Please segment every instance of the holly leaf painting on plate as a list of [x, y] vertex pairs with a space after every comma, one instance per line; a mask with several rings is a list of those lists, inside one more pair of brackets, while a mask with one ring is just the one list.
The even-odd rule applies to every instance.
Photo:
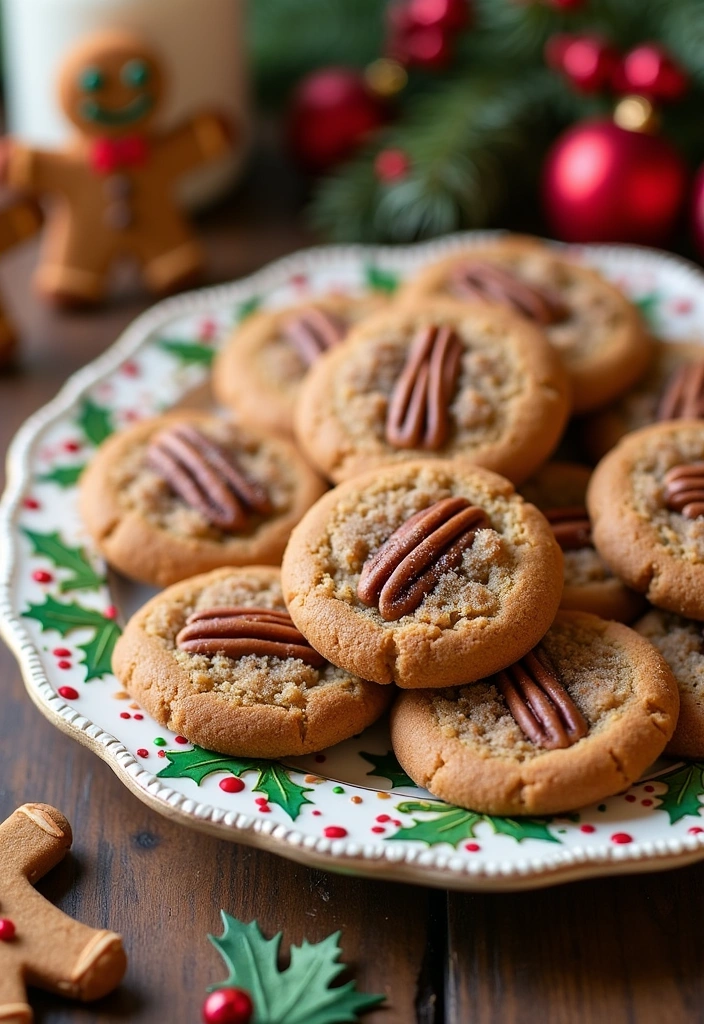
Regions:
[[660, 798], [661, 802], [659, 808], [668, 814], [671, 825], [676, 823], [688, 815], [699, 816], [703, 806], [699, 799], [704, 795], [704, 761], [687, 763], [658, 777], [654, 781], [666, 784], [667, 790]]
[[38, 477], [40, 482], [45, 482], [56, 483], [60, 488], [65, 489], [72, 487], [77, 483], [85, 467], [83, 464], [73, 465], [55, 466], [52, 470]]
[[353, 980], [339, 986], [329, 987], [346, 966], [338, 961], [341, 953], [339, 944], [340, 932], [333, 933], [319, 943], [310, 943], [306, 940], [299, 946], [290, 946], [290, 965], [283, 971], [277, 966], [282, 933], [265, 940], [256, 921], [245, 923], [222, 911], [224, 930], [221, 936], [207, 936], [223, 958], [229, 974], [224, 981], [212, 986], [211, 990], [232, 987], [244, 988], [251, 996], [255, 1009], [253, 1024], [341, 1024], [358, 1021], [358, 1016], [384, 1001], [385, 996], [359, 993]]
[[113, 433], [114, 429], [111, 411], [107, 408], [96, 403], [90, 397], [86, 397], [81, 405], [77, 422], [84, 435], [91, 444], [97, 447]]
[[365, 265], [364, 272], [365, 282], [368, 288], [372, 291], [381, 292], [389, 295], [394, 293], [398, 289], [399, 283], [399, 279], [395, 273], [380, 267], [375, 264], [369, 263]]
[[456, 847], [463, 841], [475, 837], [477, 826], [485, 822], [497, 833], [506, 835], [520, 842], [526, 839], [538, 839], [550, 842], [561, 842], [547, 829], [547, 820], [530, 818], [513, 819], [490, 816], [451, 805], [429, 801], [406, 801], [396, 806], [399, 812], [408, 814], [423, 813], [433, 813], [433, 818], [413, 819], [413, 825], [400, 828], [386, 839], [391, 840], [412, 840], [424, 842], [430, 847], [444, 842]]
[[49, 595], [42, 604], [30, 604], [27, 610], [22, 613], [23, 617], [34, 619], [40, 623], [42, 631], [55, 631], [65, 638], [73, 629], [90, 628], [94, 631], [93, 638], [78, 647], [85, 654], [80, 663], [86, 666], [86, 682], [110, 673], [113, 648], [121, 631], [114, 619], [98, 611], [85, 607], [77, 602], [67, 603], [60, 602]]
[[304, 805], [312, 803], [304, 794], [313, 791], [294, 782], [289, 771], [277, 762], [252, 758], [239, 758], [223, 755], [195, 746], [191, 749], [183, 751], [166, 751], [166, 758], [170, 763], [158, 773], [158, 778], [191, 778], [198, 786], [209, 775], [215, 772], [228, 772], [238, 778], [248, 772], [258, 772], [258, 778], [253, 790], [266, 796], [268, 801], [280, 807], [295, 821]]
[[59, 582], [59, 591], [64, 592], [80, 589], [95, 589], [104, 583], [104, 576], [98, 573], [88, 559], [82, 547], [72, 547], [64, 542], [58, 532], [38, 533], [25, 528], [22, 531], [29, 540], [34, 554], [45, 557], [58, 569], [67, 569], [71, 574]]
[[360, 756], [373, 766], [372, 770], [367, 772], [367, 776], [374, 776], [384, 778], [391, 782], [392, 788], [405, 787], [415, 787], [415, 784], [402, 769], [393, 752], [389, 751], [382, 755], [360, 751]]
[[217, 351], [210, 345], [200, 343], [196, 341], [186, 341], [163, 338], [157, 342], [160, 348], [176, 357], [184, 365], [195, 365], [211, 366]]

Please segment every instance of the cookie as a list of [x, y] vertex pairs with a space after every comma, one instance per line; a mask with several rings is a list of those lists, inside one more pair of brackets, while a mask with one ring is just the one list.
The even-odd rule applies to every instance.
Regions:
[[101, 998], [118, 985], [126, 970], [126, 959], [120, 936], [110, 931], [94, 929], [75, 921], [51, 904], [33, 888], [34, 884], [62, 860], [72, 843], [70, 824], [59, 811], [47, 804], [26, 803], [0, 824], [0, 1020], [9, 1024], [29, 1024], [33, 1018], [26, 991], [27, 984], [67, 997], [87, 1001]]
[[484, 300], [510, 307], [528, 318], [541, 328], [564, 362], [571, 381], [574, 413], [582, 413], [606, 404], [633, 385], [647, 369], [652, 355], [651, 344], [637, 310], [621, 293], [598, 273], [566, 257], [563, 251], [529, 237], [507, 236], [492, 242], [461, 250], [427, 267], [407, 283], [399, 301], [446, 295], [472, 302]]
[[247, 423], [288, 435], [293, 434], [293, 412], [300, 385], [309, 368], [323, 352], [341, 342], [352, 325], [387, 304], [387, 300], [375, 294], [360, 298], [333, 294], [293, 306], [252, 314], [234, 333], [215, 361], [212, 380], [215, 397], [238, 418]]
[[406, 772], [419, 785], [445, 801], [483, 813], [513, 816], [557, 813], [578, 808], [626, 789], [660, 755], [675, 729], [679, 703], [677, 685], [665, 661], [650, 643], [626, 626], [580, 612], [561, 612], [539, 646], [514, 666], [480, 682], [447, 690], [431, 690], [401, 694], [392, 710], [391, 731], [394, 752]]
[[582, 425], [582, 439], [586, 452], [596, 462], [619, 441], [624, 434], [655, 422], [671, 419], [692, 418], [704, 418], [704, 346], [695, 342], [668, 342], [658, 341], [655, 345], [654, 359], [647, 373], [635, 387], [620, 397], [613, 405], [587, 418]]
[[[42, 221], [40, 207], [28, 198], [9, 197], [0, 206], [0, 254], [3, 254], [34, 235], [39, 231]], [[6, 366], [13, 356], [17, 339], [15, 330], [3, 307], [0, 304], [0, 367]]]
[[292, 527], [326, 488], [288, 440], [235, 425], [218, 417], [196, 412], [180, 412], [144, 421], [106, 440], [81, 478], [80, 507], [85, 525], [108, 562], [125, 575], [147, 583], [165, 585], [222, 565], [279, 564]]
[[586, 492], [591, 472], [587, 467], [575, 463], [561, 462], [545, 463], [532, 478], [521, 486], [521, 495], [540, 509], [552, 525], [557, 540], [563, 550], [564, 562], [564, 586], [560, 608], [588, 612], [607, 618], [630, 623], [644, 610], [645, 602], [642, 596], [629, 589], [615, 577], [591, 543], [591, 526], [585, 505]]
[[114, 649], [113, 670], [125, 688], [159, 723], [203, 747], [234, 756], [275, 758], [315, 752], [357, 734], [377, 719], [389, 704], [391, 692], [326, 662], [294, 627], [283, 603], [279, 570], [273, 567], [255, 566], [237, 569], [223, 568], [179, 583], [158, 595], [131, 618]]
[[644, 594], [652, 604], [696, 620], [704, 620], [704, 423], [691, 420], [675, 420], [652, 425], [627, 435], [595, 468], [587, 493], [587, 504], [592, 522], [592, 537], [596, 548], [615, 574], [634, 590]]
[[46, 236], [36, 282], [43, 295], [65, 304], [95, 303], [104, 296], [111, 267], [119, 259], [129, 257], [141, 265], [145, 282], [154, 292], [168, 292], [192, 280], [203, 266], [203, 253], [177, 203], [175, 192], [179, 177], [224, 155], [231, 148], [231, 131], [218, 114], [202, 111], [186, 122], [165, 131], [154, 127], [165, 106], [165, 72], [157, 53], [139, 37], [123, 31], [109, 31], [82, 39], [67, 55], [59, 73], [57, 104], [77, 130], [77, 137], [63, 150], [40, 150], [12, 139], [8, 150], [6, 176], [10, 185], [56, 201], [48, 207]]
[[472, 306], [441, 297], [405, 304], [405, 308], [392, 307], [352, 328], [344, 345], [333, 349], [317, 361], [302, 384], [295, 412], [295, 431], [301, 447], [323, 474], [336, 483], [379, 466], [423, 458], [462, 458], [505, 475], [515, 482], [524, 479], [547, 458], [558, 442], [569, 413], [569, 385], [560, 360], [539, 329], [517, 314], [479, 303]]
[[294, 623], [316, 649], [334, 663], [382, 685], [393, 682], [404, 688], [446, 686], [481, 678], [524, 655], [544, 634], [556, 614], [562, 589], [562, 555], [547, 521], [534, 507], [523, 500], [508, 481], [485, 469], [447, 460], [424, 460], [377, 470], [341, 484], [313, 506], [293, 532], [281, 566], [284, 596]]

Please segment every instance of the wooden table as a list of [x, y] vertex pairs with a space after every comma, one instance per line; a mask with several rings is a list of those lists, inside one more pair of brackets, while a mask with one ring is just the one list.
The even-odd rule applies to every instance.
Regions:
[[[523, 894], [465, 895], [326, 874], [244, 847], [203, 836], [171, 823], [139, 802], [93, 754], [53, 728], [29, 702], [12, 655], [0, 644], [0, 814], [3, 818], [25, 800], [47, 801], [63, 809], [75, 829], [74, 853], [40, 885], [42, 891], [75, 918], [122, 932], [130, 958], [128, 976], [118, 993], [89, 1008], [37, 993], [32, 998], [41, 1022], [110, 1022], [196, 1024], [206, 987], [225, 975], [206, 934], [218, 930], [220, 907], [246, 920], [256, 917], [267, 935], [283, 929], [285, 942], [316, 941], [341, 928], [344, 959], [362, 990], [387, 994], [387, 1006], [363, 1018], [371, 1024], [583, 1024], [675, 1024], [704, 1021], [704, 968], [701, 953], [701, 930], [704, 919], [704, 865], [673, 872], [584, 882]], [[104, 310], [79, 315], [54, 312], [33, 299], [29, 282], [37, 247], [30, 245], [3, 260], [0, 285], [24, 336], [19, 369], [0, 378], [0, 447], [4, 448], [25, 417], [52, 397], [67, 376], [103, 351], [147, 303], [143, 297], [126, 294]], [[300, 189], [266, 160], [259, 160], [239, 195], [201, 219], [212, 281], [235, 278], [309, 242], [299, 219]]]

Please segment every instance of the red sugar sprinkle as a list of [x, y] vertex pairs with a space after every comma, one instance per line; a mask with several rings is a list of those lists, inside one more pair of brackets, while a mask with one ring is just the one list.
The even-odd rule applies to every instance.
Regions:
[[633, 841], [631, 836], [626, 833], [616, 833], [611, 836], [611, 841], [616, 844], [623, 845], [631, 843]]
[[580, 827], [580, 831], [587, 834], [594, 833], [596, 830], [595, 826], [590, 824], [582, 824]]
[[655, 791], [655, 787], [652, 785], [646, 785], [644, 788], [645, 792], [647, 792], [651, 793]]
[[382, 826], [377, 826], [372, 826], [370, 830], [374, 833], [380, 834], [385, 832], [385, 828]]
[[61, 660], [57, 662], [57, 668], [64, 670], [71, 669], [71, 662], [65, 660]]
[[239, 778], [233, 777], [228, 777], [223, 779], [219, 783], [219, 787], [223, 791], [229, 793], [234, 793], [241, 792], [245, 787], [244, 783]]
[[122, 371], [126, 376], [133, 377], [139, 375], [139, 366], [133, 361], [129, 360], [122, 364]]
[[628, 802], [636, 802], [636, 798], [634, 794], [629, 794], [625, 796], [625, 800]]
[[54, 580], [52, 574], [44, 570], [36, 570], [32, 573], [32, 577], [36, 582], [43, 583], [50, 583]]
[[145, 748], [138, 748], [136, 752], [139, 757], [145, 758], [149, 756], [149, 751]]
[[26, 497], [23, 501], [23, 506], [27, 509], [32, 510], [36, 510], [40, 508], [40, 503], [35, 499], [31, 497]]
[[402, 824], [401, 820], [397, 819], [392, 819], [392, 823], [397, 827], [401, 827], [403, 825]]
[[324, 837], [332, 839], [347, 837], [348, 833], [346, 829], [340, 826], [329, 826], [324, 829]]
[[80, 450], [81, 446], [79, 442], [75, 441], [65, 441], [63, 447], [68, 452], [76, 452]]
[[133, 716], [134, 719], [139, 721], [143, 720], [144, 716], [140, 713], [135, 713]]
[[315, 808], [312, 812], [313, 815], [316, 816], [321, 816], [322, 812], [320, 810], [316, 809]]
[[161, 758], [165, 758], [166, 756], [166, 751], [162, 749], [157, 752], [157, 756]]
[[481, 848], [479, 844], [475, 842], [469, 842], [465, 844], [465, 849], [470, 852], [478, 852]]
[[702, 834], [704, 831], [704, 829], [698, 826], [693, 826], [688, 829], [688, 833], [693, 835]]
[[642, 806], [652, 806], [653, 802], [651, 799], [646, 798], [641, 801]]
[[74, 700], [78, 699], [79, 695], [78, 691], [74, 687], [68, 686], [60, 686], [57, 691], [60, 696], [67, 700]]
[[184, 737], [180, 735], [177, 735], [174, 740], [175, 743], [182, 744], [188, 744], [189, 740]]
[[8, 918], [0, 919], [0, 941], [10, 941], [14, 938], [16, 931], [13, 921]]
[[126, 712], [122, 712], [121, 714], [120, 712], [120, 718], [123, 719], [130, 719], [131, 717], [130, 713]]
[[271, 807], [266, 803], [262, 803], [264, 804], [259, 804], [258, 808], [260, 812], [265, 813], [270, 813], [271, 811]]
[[258, 797], [254, 799], [256, 804], [261, 805], [267, 804], [268, 801], [266, 797]]
[[70, 649], [62, 647], [57, 647], [52, 651], [53, 655], [59, 658], [66, 658], [71, 657], [72, 653]]
[[114, 605], [110, 605], [105, 609], [104, 614], [106, 618], [113, 619], [117, 618], [118, 614], [118, 609]]
[[377, 815], [375, 820], [378, 822], [383, 823], [391, 821], [390, 815], [386, 814]]

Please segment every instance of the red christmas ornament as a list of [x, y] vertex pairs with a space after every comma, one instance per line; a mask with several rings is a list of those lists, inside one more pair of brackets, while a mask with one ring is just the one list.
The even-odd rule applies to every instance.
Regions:
[[578, 91], [586, 93], [598, 92], [610, 82], [618, 66], [619, 57], [615, 49], [601, 37], [584, 35], [580, 36], [561, 34], [548, 40], [545, 51], [546, 62], [553, 68], [562, 72]]
[[386, 122], [387, 114], [384, 103], [368, 89], [361, 74], [353, 70], [332, 67], [313, 72], [301, 81], [294, 92], [289, 115], [288, 132], [291, 147], [297, 159], [308, 169], [315, 172], [326, 171], [347, 157], [374, 131]]
[[548, 5], [558, 10], [569, 11], [580, 9], [585, 5], [586, 0], [546, 0]]
[[677, 101], [685, 95], [689, 84], [687, 76], [663, 48], [652, 42], [635, 48], [625, 56], [614, 77], [614, 86], [618, 91], [636, 93], [651, 99], [667, 102]]
[[694, 237], [702, 260], [704, 260], [704, 166], [702, 166], [697, 173], [694, 183], [692, 195], [692, 222]]
[[379, 152], [374, 162], [375, 174], [380, 181], [389, 182], [400, 180], [406, 176], [410, 168], [410, 159], [403, 149], [391, 148]]
[[452, 58], [454, 35], [468, 24], [470, 12], [467, 0], [400, 0], [387, 8], [389, 31], [387, 46], [390, 56], [407, 66], [414, 66], [432, 71], [446, 67]]
[[203, 1003], [202, 1016], [204, 1024], [250, 1024], [254, 1009], [251, 998], [245, 990], [237, 988], [224, 988], [211, 992]]
[[558, 238], [573, 242], [630, 242], [646, 244], [661, 244], [671, 232], [684, 198], [687, 179], [687, 167], [675, 149], [661, 137], [623, 129], [610, 121], [597, 119], [583, 122], [572, 127], [557, 140], [548, 155], [543, 169], [542, 192], [545, 212], [552, 231]]
[[470, 19], [470, 9], [468, 0], [409, 0], [407, 9], [409, 18], [417, 27], [426, 26], [438, 27], [449, 30], [459, 30], [465, 28]]

